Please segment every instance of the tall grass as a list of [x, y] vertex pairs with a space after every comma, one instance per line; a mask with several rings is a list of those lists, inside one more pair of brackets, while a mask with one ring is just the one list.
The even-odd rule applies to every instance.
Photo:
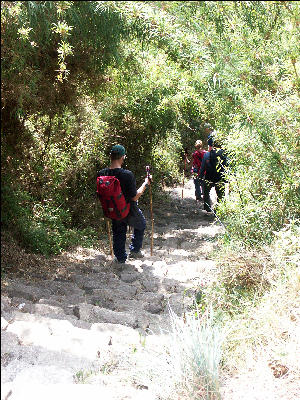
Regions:
[[178, 380], [178, 389], [183, 391], [187, 398], [192, 399], [215, 400], [220, 398], [219, 391], [219, 368], [222, 352], [221, 348], [224, 338], [224, 331], [215, 323], [212, 308], [207, 315], [202, 315], [195, 304], [195, 311], [185, 314], [184, 318], [177, 316], [169, 306], [169, 311], [171, 323], [171, 336], [169, 352], [171, 362]]

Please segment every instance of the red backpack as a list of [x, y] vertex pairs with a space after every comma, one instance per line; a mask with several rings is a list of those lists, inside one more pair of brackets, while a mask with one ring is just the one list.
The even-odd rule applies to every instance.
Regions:
[[206, 151], [204, 150], [198, 151], [200, 150], [196, 150], [192, 155], [193, 159], [192, 172], [197, 173], [201, 172], [200, 171], [202, 160]]
[[97, 179], [97, 194], [100, 200], [103, 210], [105, 216], [112, 219], [119, 220], [123, 219], [128, 215], [130, 208], [130, 203], [127, 203], [125, 198], [122, 192], [121, 186], [119, 180], [114, 176], [98, 176]]

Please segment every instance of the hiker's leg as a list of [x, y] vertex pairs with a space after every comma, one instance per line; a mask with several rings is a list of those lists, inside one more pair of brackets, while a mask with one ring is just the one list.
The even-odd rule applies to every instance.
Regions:
[[196, 178], [195, 180], [194, 178], [195, 192], [195, 196], [197, 200], [201, 198], [201, 192], [200, 183], [200, 179]]
[[204, 194], [204, 180], [200, 180], [200, 187], [201, 195], [203, 198]]
[[224, 197], [225, 193], [225, 182], [221, 181], [217, 182], [215, 186], [217, 197], [217, 201], [219, 202]]
[[140, 230], [135, 228], [133, 233], [131, 243], [129, 246], [130, 251], [137, 253], [142, 247], [144, 235], [144, 230]]
[[112, 220], [113, 242], [113, 246], [114, 254], [118, 261], [122, 262], [126, 261], [127, 257], [127, 254], [125, 249], [126, 237], [127, 226], [127, 222], [121, 221]]
[[211, 208], [210, 191], [212, 187], [212, 183], [206, 180], [204, 182], [204, 210], [208, 211], [208, 212], [212, 211]]
[[137, 207], [135, 211], [135, 213], [134, 218], [130, 218], [130, 226], [133, 226], [134, 230], [133, 233], [129, 247], [130, 251], [137, 253], [141, 248], [143, 243], [144, 233], [146, 226], [146, 221], [144, 216], [141, 210]]

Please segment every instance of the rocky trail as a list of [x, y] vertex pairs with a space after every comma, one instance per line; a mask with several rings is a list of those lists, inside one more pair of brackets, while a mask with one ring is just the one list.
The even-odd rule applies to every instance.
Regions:
[[[180, 188], [169, 190], [169, 199], [164, 206], [154, 210], [154, 256], [150, 256], [151, 224], [148, 211], [143, 207], [148, 223], [143, 249], [145, 255], [144, 259], [129, 261], [120, 269], [112, 268], [107, 265], [110, 257], [103, 252], [90, 249], [80, 249], [69, 255], [68, 263], [64, 265], [64, 274], [27, 281], [23, 278], [5, 278], [2, 284], [1, 309], [1, 332], [2, 400], [65, 399], [142, 400], [169, 399], [173, 390], [172, 371], [168, 365], [166, 348], [170, 341], [170, 325], [169, 306], [179, 317], [192, 304], [197, 285], [206, 283], [213, 276], [216, 266], [208, 256], [216, 244], [216, 237], [224, 230], [213, 215], [202, 211], [202, 203], [195, 203], [193, 181], [186, 183], [183, 200]], [[131, 237], [128, 233], [127, 246]]]

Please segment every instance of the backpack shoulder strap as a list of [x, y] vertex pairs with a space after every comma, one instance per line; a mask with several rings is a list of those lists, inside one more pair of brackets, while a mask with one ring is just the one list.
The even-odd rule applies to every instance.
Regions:
[[106, 176], [112, 176], [111, 171], [111, 169], [110, 168], [106, 168], [105, 171]]
[[[215, 150], [211, 149], [213, 150], [209, 151], [209, 162], [210, 162], [212, 158], [212, 154], [215, 155]], [[213, 158], [215, 158], [214, 156]]]
[[108, 168], [106, 168], [103, 170], [104, 172], [103, 176], [116, 176], [114, 177], [118, 178], [118, 173], [113, 173], [112, 170], [113, 169], [111, 169], [107, 167]]
[[202, 161], [204, 154], [202, 152], [198, 151], [197, 155], [200, 161]]

